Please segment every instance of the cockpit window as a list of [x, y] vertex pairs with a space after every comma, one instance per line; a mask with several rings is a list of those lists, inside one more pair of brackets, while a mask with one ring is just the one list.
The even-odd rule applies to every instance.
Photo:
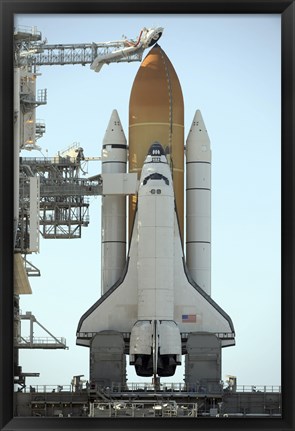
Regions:
[[168, 184], [169, 186], [169, 182], [168, 178], [159, 173], [154, 173], [144, 178], [143, 183], [143, 185], [146, 185], [149, 180], [159, 180], [163, 179], [167, 186]]
[[165, 155], [165, 154], [164, 150], [162, 146], [159, 142], [154, 142], [151, 146], [149, 150], [148, 155], [154, 156], [158, 156]]

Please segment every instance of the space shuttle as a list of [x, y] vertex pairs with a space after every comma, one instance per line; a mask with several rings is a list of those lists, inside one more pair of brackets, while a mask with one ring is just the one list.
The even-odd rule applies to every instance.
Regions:
[[[200, 110], [196, 112], [184, 147], [184, 106], [182, 92], [178, 78], [171, 62], [161, 47], [157, 43], [150, 51], [142, 63], [134, 80], [129, 103], [129, 140], [128, 145], [117, 111], [113, 111], [104, 138], [102, 148], [102, 175], [103, 187], [102, 205], [101, 270], [101, 296], [93, 306], [82, 315], [77, 328], [77, 345], [90, 347], [90, 381], [107, 384], [115, 380], [125, 382], [126, 356], [134, 367], [138, 376], [171, 377], [185, 356], [186, 382], [203, 378], [220, 380], [221, 348], [235, 345], [235, 332], [231, 317], [211, 298], [211, 151], [209, 138]], [[186, 208], [184, 211], [184, 161], [186, 165]]]

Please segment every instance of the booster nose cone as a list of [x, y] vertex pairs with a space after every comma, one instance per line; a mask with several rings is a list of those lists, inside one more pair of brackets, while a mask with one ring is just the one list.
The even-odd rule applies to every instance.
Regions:
[[206, 127], [201, 114], [200, 110], [197, 110], [194, 117], [187, 139], [187, 158], [197, 161], [198, 160], [204, 161], [211, 162], [211, 156], [210, 141]]
[[103, 148], [106, 148], [106, 146], [111, 145], [111, 146], [116, 145], [118, 149], [119, 144], [125, 148], [126, 146], [126, 140], [125, 136], [120, 120], [118, 113], [116, 109], [115, 108], [112, 112], [103, 140]]
[[[132, 87], [129, 106], [129, 172], [137, 172], [139, 180], [142, 167], [149, 150], [151, 142], [158, 141], [163, 145], [165, 153], [169, 155], [169, 160], [173, 177], [176, 206], [181, 234], [183, 238], [183, 193], [184, 181], [183, 177], [184, 167], [184, 107], [182, 91], [177, 75], [170, 60], [160, 46], [156, 44], [147, 55], [139, 68]], [[129, 214], [129, 233], [131, 233], [137, 201], [135, 196], [130, 199]]]

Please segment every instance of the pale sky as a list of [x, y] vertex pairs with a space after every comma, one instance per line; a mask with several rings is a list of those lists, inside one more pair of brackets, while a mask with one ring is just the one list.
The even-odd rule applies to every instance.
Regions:
[[[15, 25], [36, 26], [50, 44], [102, 42], [121, 39], [123, 34], [135, 39], [143, 27], [161, 26], [165, 29], [159, 43], [172, 62], [182, 87], [185, 107], [185, 140], [196, 110], [201, 110], [211, 140], [212, 158], [212, 298], [231, 316], [236, 332], [236, 346], [222, 350], [222, 377], [235, 374], [239, 385], [281, 385], [280, 350], [281, 235], [280, 202], [281, 173], [280, 36], [281, 28], [280, 15], [119, 15], [65, 15], [16, 15]], [[78, 321], [82, 315], [100, 297], [100, 196], [90, 199], [90, 223], [79, 240], [41, 240], [40, 252], [27, 258], [41, 270], [41, 277], [30, 278], [33, 295], [22, 295], [20, 305], [23, 312], [31, 311], [42, 324], [56, 336], [66, 336], [69, 351], [22, 351], [20, 356], [23, 372], [40, 372], [40, 378], [27, 380], [28, 384], [70, 384], [73, 375], [82, 374], [88, 379], [89, 367], [89, 350], [75, 344]], [[105, 65], [98, 74], [87, 66], [41, 66], [37, 84], [38, 89], [47, 88], [48, 104], [37, 109], [37, 118], [46, 121], [46, 134], [38, 143], [42, 148], [41, 152], [21, 152], [24, 157], [52, 156], [76, 142], [83, 146], [85, 157], [100, 156], [102, 141], [112, 110], [117, 108], [127, 139], [128, 135], [128, 110], [130, 91], [140, 62]], [[100, 162], [89, 162], [88, 176], [101, 172]], [[182, 368], [168, 381], [183, 382]], [[130, 382], [142, 381], [131, 369], [128, 373]], [[25, 324], [22, 335], [29, 335]], [[35, 336], [43, 334], [36, 329]]]

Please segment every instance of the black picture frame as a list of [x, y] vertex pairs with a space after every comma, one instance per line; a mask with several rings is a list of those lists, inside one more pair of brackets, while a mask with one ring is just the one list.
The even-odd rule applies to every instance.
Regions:
[[[295, 0], [201, 0], [181, 1], [177, 0], [125, 1], [112, 0], [74, 1], [43, 0], [28, 1], [0, 0], [1, 85], [0, 90], [1, 110], [0, 179], [0, 198], [1, 202], [0, 217], [0, 274], [1, 278], [0, 291], [0, 429], [6, 431], [31, 429], [35, 430], [142, 429], [220, 429], [279, 429], [290, 430], [295, 429], [295, 407], [294, 391], [295, 387], [294, 368], [295, 361], [294, 294], [294, 239], [295, 173], [294, 152], [295, 137]], [[63, 418], [21, 418], [13, 416], [13, 253], [13, 74], [13, 26], [14, 14], [52, 13], [127, 13], [180, 14], [184, 13], [197, 14], [209, 13], [222, 14], [281, 14], [282, 34], [282, 59], [281, 63], [282, 79], [282, 133], [281, 138], [282, 172], [281, 207], [282, 222], [281, 237], [282, 259], [281, 271], [282, 295], [282, 418], [245, 419], [239, 418], [217, 418], [212, 419], [194, 418], [185, 420], [169, 418], [131, 419]]]

